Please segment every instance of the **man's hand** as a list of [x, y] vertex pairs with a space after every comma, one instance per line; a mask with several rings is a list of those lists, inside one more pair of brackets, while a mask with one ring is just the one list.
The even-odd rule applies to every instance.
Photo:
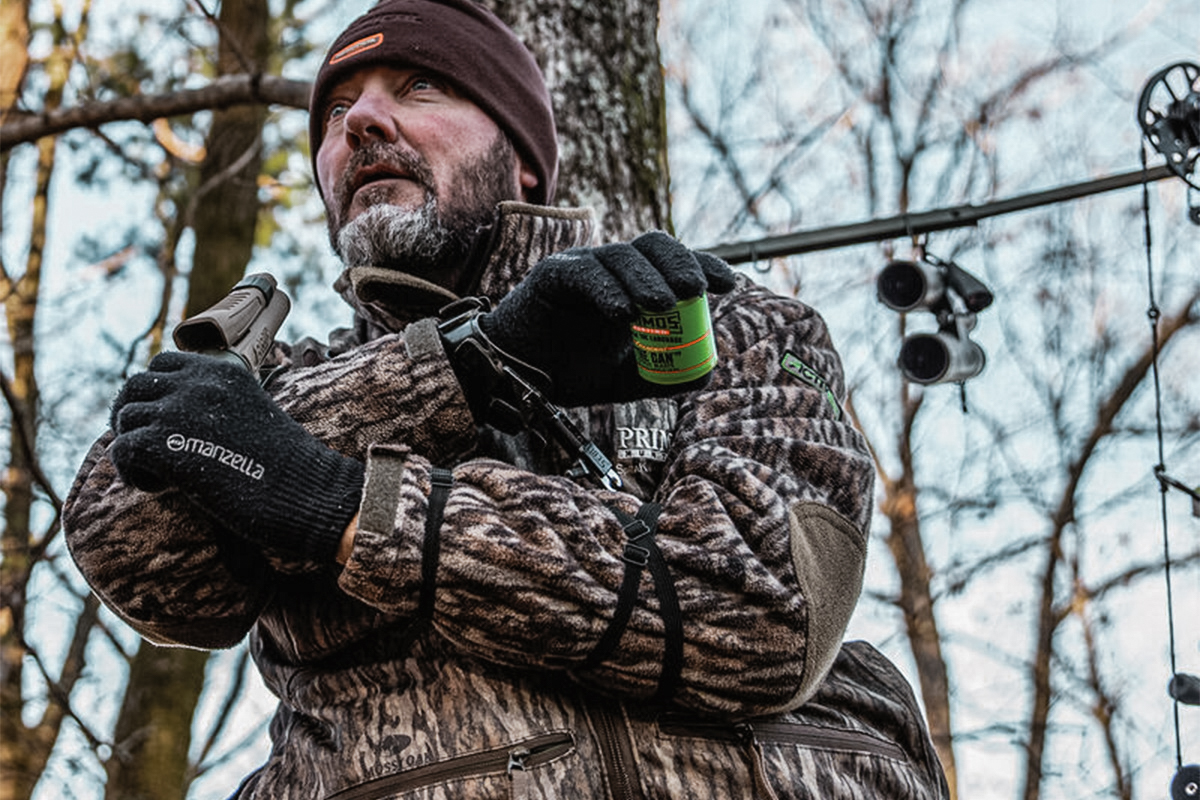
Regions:
[[332, 562], [343, 532], [358, 510], [364, 478], [363, 465], [326, 447], [282, 411], [244, 368], [209, 356], [169, 351], [154, 358], [146, 372], [130, 378], [114, 402], [110, 422], [116, 436], [109, 453], [124, 482], [148, 492], [177, 486], [193, 503], [237, 535], [253, 543], [319, 562]]
[[551, 376], [550, 400], [566, 406], [623, 401], [696, 389], [708, 381], [708, 376], [686, 384], [662, 386], [643, 380], [637, 372], [630, 327], [640, 308], [652, 311], [668, 311], [679, 301], [699, 296], [704, 291], [723, 293], [734, 287], [734, 273], [726, 263], [713, 256], [691, 250], [663, 232], [650, 232], [629, 243], [570, 249], [539, 262], [513, 291], [499, 302], [495, 310], [479, 318], [480, 329], [499, 347]]

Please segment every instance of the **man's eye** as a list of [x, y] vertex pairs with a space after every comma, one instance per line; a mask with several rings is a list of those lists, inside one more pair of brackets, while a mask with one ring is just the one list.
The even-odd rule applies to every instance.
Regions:
[[407, 92], [419, 92], [440, 91], [442, 87], [440, 83], [433, 78], [426, 76], [415, 76], [409, 83], [407, 87]]
[[335, 101], [328, 106], [325, 115], [324, 122], [326, 126], [331, 124], [345, 114], [350, 107], [348, 103], [344, 102]]

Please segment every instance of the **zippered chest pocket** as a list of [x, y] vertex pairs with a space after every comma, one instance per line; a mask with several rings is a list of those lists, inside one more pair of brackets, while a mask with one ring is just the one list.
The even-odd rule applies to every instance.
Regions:
[[745, 745], [790, 745], [804, 748], [874, 755], [899, 760], [907, 759], [904, 750], [894, 742], [866, 733], [849, 729], [785, 721], [751, 720], [736, 723], [716, 720], [701, 719], [684, 715], [666, 714], [659, 718], [658, 727], [661, 734], [668, 736], [705, 739]]
[[427, 764], [405, 771], [383, 776], [346, 788], [328, 796], [325, 800], [391, 800], [418, 789], [459, 781], [477, 781], [491, 783], [495, 790], [489, 792], [481, 786], [479, 791], [470, 791], [470, 796], [523, 799], [527, 797], [531, 771], [576, 751], [575, 737], [567, 731], [548, 733], [503, 747], [471, 753]]
[[[864, 797], [885, 797], [891, 800], [919, 800], [928, 797], [906, 751], [897, 743], [866, 731], [781, 719], [729, 722], [668, 713], [657, 718], [659, 741], [675, 753], [690, 752], [693, 764], [707, 762], [711, 765], [708, 797], [721, 800], [745, 797], [748, 786], [753, 787], [753, 797], [798, 800], [858, 800]], [[707, 757], [699, 755], [707, 749]]]

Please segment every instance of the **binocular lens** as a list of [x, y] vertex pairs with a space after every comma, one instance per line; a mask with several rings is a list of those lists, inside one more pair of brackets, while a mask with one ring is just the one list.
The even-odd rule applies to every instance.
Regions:
[[899, 357], [899, 365], [907, 380], [923, 384], [964, 381], [982, 372], [986, 360], [983, 350], [975, 343], [968, 340], [960, 339], [949, 333], [932, 334], [917, 334], [906, 339], [902, 345]]
[[906, 311], [916, 308], [925, 302], [930, 292], [930, 285], [927, 273], [914, 263], [902, 261], [893, 261], [884, 268], [877, 281], [877, 290], [880, 300], [893, 310]]
[[921, 383], [935, 383], [946, 373], [950, 360], [950, 354], [941, 340], [937, 336], [918, 335], [909, 338], [903, 344], [900, 355], [900, 366], [905, 375], [911, 380]]

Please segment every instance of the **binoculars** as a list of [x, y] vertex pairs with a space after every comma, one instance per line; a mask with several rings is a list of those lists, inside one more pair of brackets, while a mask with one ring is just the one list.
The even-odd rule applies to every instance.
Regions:
[[980, 373], [986, 362], [985, 353], [979, 345], [969, 339], [969, 333], [975, 326], [975, 314], [991, 304], [994, 296], [981, 281], [954, 263], [926, 257], [923, 261], [891, 260], [877, 278], [877, 293], [880, 301], [893, 310], [904, 313], [921, 309], [937, 315], [939, 330], [935, 333], [920, 333], [906, 337], [899, 354], [898, 365], [907, 380], [923, 384], [962, 382]]

